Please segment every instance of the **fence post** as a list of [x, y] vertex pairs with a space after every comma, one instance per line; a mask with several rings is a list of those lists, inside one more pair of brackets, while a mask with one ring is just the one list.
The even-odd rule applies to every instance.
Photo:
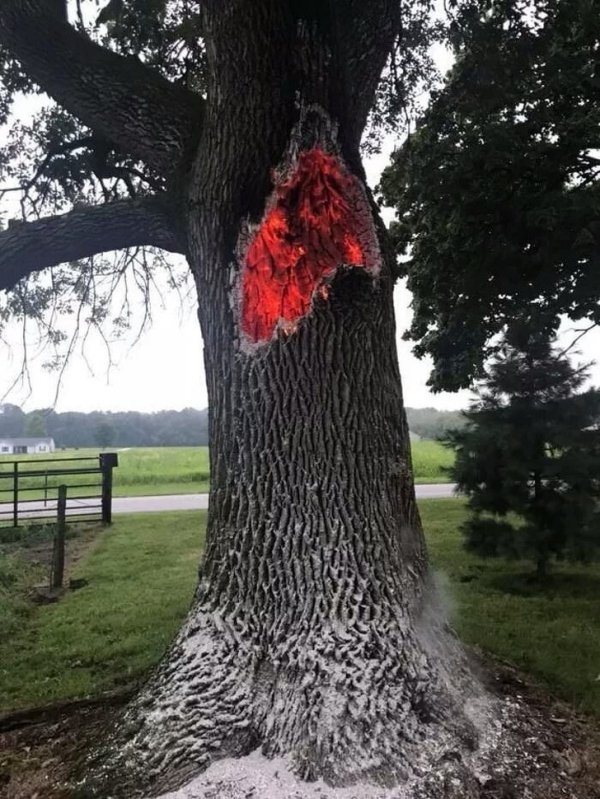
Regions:
[[114, 467], [118, 466], [118, 457], [117, 453], [101, 453], [99, 456], [100, 466], [102, 473], [102, 493], [101, 498], [102, 522], [109, 525], [112, 524], [112, 496], [113, 476], [112, 471]]
[[52, 571], [50, 586], [53, 589], [62, 588], [64, 575], [65, 547], [66, 517], [67, 485], [61, 485], [58, 487], [57, 520], [56, 531], [54, 541], [54, 545]]
[[13, 526], [16, 527], [18, 526], [18, 461], [13, 462]]

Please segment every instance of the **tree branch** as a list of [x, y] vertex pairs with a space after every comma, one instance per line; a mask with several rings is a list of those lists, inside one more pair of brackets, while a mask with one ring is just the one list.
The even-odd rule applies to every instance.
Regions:
[[588, 327], [581, 329], [576, 329], [572, 332], [576, 332], [578, 334], [571, 342], [567, 347], [558, 353], [557, 358], [561, 358], [570, 352], [587, 333], [599, 326], [598, 322], [592, 322]]
[[185, 253], [185, 246], [178, 234], [170, 213], [169, 199], [166, 195], [134, 200], [123, 200], [105, 205], [77, 208], [66, 214], [48, 217], [32, 222], [12, 222], [6, 231], [0, 232], [0, 290], [12, 289], [19, 280], [48, 267], [87, 257], [102, 252], [136, 246], [152, 246], [179, 253]]
[[199, 135], [204, 107], [202, 98], [182, 87], [174, 85], [135, 58], [123, 57], [100, 46], [59, 18], [48, 6], [47, 0], [3, 0], [0, 4], [0, 42], [20, 63], [29, 76], [64, 108], [93, 130], [126, 152], [144, 161], [163, 174], [171, 174], [187, 153], [191, 153]]
[[335, 13], [337, 32], [337, 42], [341, 55], [341, 67], [345, 73], [347, 94], [344, 99], [348, 123], [354, 128], [355, 136], [359, 141], [365, 126], [385, 64], [393, 48], [394, 41], [400, 30], [400, 13], [398, 0], [331, 0], [331, 6]]
[[58, 155], [63, 155], [72, 152], [77, 149], [90, 146], [94, 141], [93, 136], [87, 136], [76, 140], [51, 147], [46, 154], [35, 170], [32, 176], [26, 181], [16, 185], [7, 187], [0, 187], [0, 200], [6, 193], [20, 191], [26, 192], [32, 188], [37, 182], [50, 162]]

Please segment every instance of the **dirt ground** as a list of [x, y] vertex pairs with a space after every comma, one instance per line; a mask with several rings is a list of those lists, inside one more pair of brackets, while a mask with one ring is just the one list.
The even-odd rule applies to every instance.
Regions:
[[[555, 700], [516, 671], [501, 664], [486, 664], [491, 688], [502, 698], [521, 708], [514, 718], [524, 752], [533, 734], [544, 740], [536, 743], [536, 749], [543, 752], [542, 760], [528, 766], [528, 759], [515, 750], [514, 755], [529, 773], [521, 773], [518, 782], [520, 788], [502, 781], [491, 780], [480, 788], [480, 799], [521, 799], [525, 795], [540, 799], [600, 799], [600, 725], [575, 713], [568, 705]], [[87, 704], [73, 703], [44, 711], [31, 711], [0, 718], [0, 798], [5, 799], [68, 799], [72, 795], [67, 783], [73, 769], [84, 756], [91, 742], [112, 726], [115, 716], [129, 695], [122, 694]], [[518, 715], [524, 720], [516, 722]]]
[[[88, 554], [101, 538], [103, 528], [101, 524], [93, 522], [91, 523], [79, 523], [68, 529], [65, 550], [65, 576], [67, 577], [81, 559]], [[33, 564], [38, 564], [49, 568], [52, 559], [54, 542], [51, 536], [45, 536], [39, 541], [34, 541], [25, 546], [18, 542], [1, 546], [0, 551], [6, 554], [17, 554], [24, 560]]]
[[80, 706], [76, 703], [52, 710], [47, 713], [18, 713], [0, 720], [0, 798], [5, 799], [67, 799], [71, 793], [67, 785], [72, 769], [85, 754], [91, 741], [96, 740], [103, 731], [109, 728], [121, 702], [113, 700]]

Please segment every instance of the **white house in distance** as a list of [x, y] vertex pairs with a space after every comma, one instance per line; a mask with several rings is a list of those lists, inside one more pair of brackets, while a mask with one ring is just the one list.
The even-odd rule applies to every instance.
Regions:
[[53, 438], [44, 437], [10, 438], [4, 438], [0, 437], [0, 455], [45, 454], [55, 451], [55, 444]]

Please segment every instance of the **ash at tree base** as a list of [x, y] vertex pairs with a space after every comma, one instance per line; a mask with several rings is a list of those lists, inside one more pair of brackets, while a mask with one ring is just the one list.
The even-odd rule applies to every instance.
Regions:
[[373, 258], [372, 233], [367, 230], [371, 217], [364, 192], [357, 178], [350, 174], [335, 155], [328, 154], [319, 146], [300, 153], [291, 175], [276, 188], [273, 201], [246, 252], [242, 276], [241, 327], [243, 334], [254, 343], [269, 341], [278, 327], [287, 332], [293, 331], [299, 320], [308, 314], [315, 296], [327, 297], [327, 284], [340, 266], [363, 268], [373, 274], [379, 271], [379, 263]]
[[495, 718], [476, 751], [468, 754], [458, 752], [433, 755], [428, 768], [405, 784], [388, 789], [364, 782], [348, 787], [335, 788], [319, 780], [309, 783], [299, 781], [286, 757], [267, 759], [257, 750], [245, 757], [216, 761], [203, 773], [178, 790], [160, 795], [159, 799], [319, 799], [563, 799], [600, 799], [600, 786], [596, 792], [592, 784], [593, 775], [587, 780], [574, 780], [586, 767], [579, 759], [574, 746], [572, 724], [564, 734], [561, 728], [552, 728], [549, 708], [543, 709], [529, 697], [505, 696], [496, 705]]

